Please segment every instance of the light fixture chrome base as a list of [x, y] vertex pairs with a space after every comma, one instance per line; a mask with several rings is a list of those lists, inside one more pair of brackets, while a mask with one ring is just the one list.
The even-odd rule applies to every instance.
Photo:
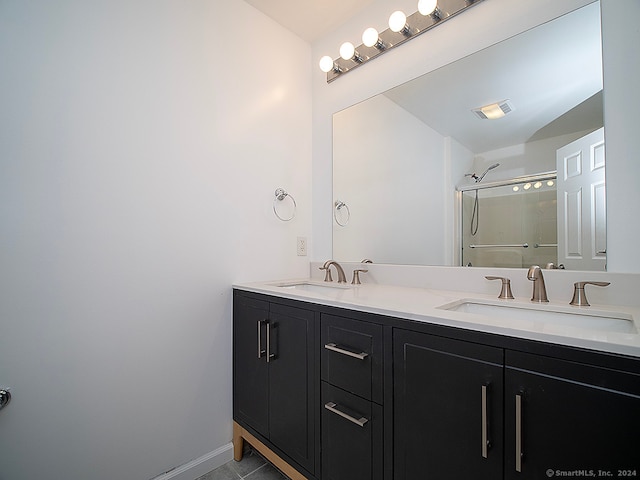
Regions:
[[362, 44], [355, 48], [362, 61], [357, 61], [353, 59], [345, 60], [340, 57], [334, 60], [334, 68], [327, 73], [327, 82], [329, 83], [348, 72], [383, 54], [409, 40], [442, 23], [456, 15], [479, 3], [484, 0], [438, 0], [437, 13], [424, 16], [417, 11], [407, 17], [406, 23], [409, 28], [408, 32], [394, 32], [389, 28], [380, 33], [378, 43], [370, 48]]

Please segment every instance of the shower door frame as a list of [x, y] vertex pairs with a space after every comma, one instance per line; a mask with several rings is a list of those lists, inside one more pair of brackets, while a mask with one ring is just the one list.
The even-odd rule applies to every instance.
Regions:
[[463, 248], [463, 217], [462, 213], [463, 205], [463, 193], [469, 191], [500, 187], [525, 183], [534, 183], [538, 181], [557, 180], [557, 170], [542, 172], [537, 174], [514, 177], [510, 179], [500, 180], [484, 183], [478, 183], [460, 186], [456, 186], [455, 195], [455, 209], [454, 207], [455, 216], [454, 220], [455, 230], [454, 235], [456, 247], [454, 251], [454, 265], [462, 266], [463, 256], [462, 252]]

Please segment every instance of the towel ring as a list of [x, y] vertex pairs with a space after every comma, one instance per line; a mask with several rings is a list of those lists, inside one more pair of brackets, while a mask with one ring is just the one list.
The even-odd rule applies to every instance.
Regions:
[[[273, 210], [276, 217], [282, 221], [290, 221], [295, 217], [295, 213], [297, 206], [295, 199], [288, 193], [282, 188], [275, 189], [275, 197], [273, 201]], [[277, 201], [282, 202], [286, 197], [290, 198], [293, 204], [293, 212], [289, 218], [285, 218], [280, 215], [277, 210]]]
[[[337, 224], [342, 227], [346, 226], [349, 222], [350, 218], [350, 212], [349, 208], [347, 204], [340, 200], [336, 200], [334, 206], [335, 206], [334, 213], [334, 218]], [[343, 224], [339, 220], [337, 214], [342, 208], [345, 208], [347, 213], [346, 219]]]

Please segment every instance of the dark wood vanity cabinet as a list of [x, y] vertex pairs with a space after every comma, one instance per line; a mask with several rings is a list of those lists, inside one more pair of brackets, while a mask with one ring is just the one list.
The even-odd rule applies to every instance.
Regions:
[[561, 476], [640, 477], [640, 359], [631, 357], [461, 329], [236, 291], [234, 295], [234, 327], [233, 338], [234, 420], [303, 475], [295, 478], [331, 480], [410, 480], [425, 478], [460, 480], [539, 479]]
[[405, 330], [395, 329], [394, 334], [394, 407], [394, 480], [419, 478], [495, 480], [502, 477], [503, 461], [503, 350]]
[[[394, 480], [407, 480], [424, 476], [452, 479], [539, 479], [557, 476], [589, 476], [638, 477], [640, 471], [640, 375], [611, 368], [477, 344], [431, 335], [396, 329], [394, 335]], [[598, 354], [591, 354], [590, 358], [597, 363]]]
[[233, 348], [233, 400], [234, 420], [266, 443], [293, 465], [313, 474], [315, 469], [316, 438], [314, 414], [317, 379], [315, 358], [314, 311], [256, 299], [236, 293], [234, 297]]
[[537, 479], [564, 475], [568, 472], [583, 472], [581, 476], [637, 478], [640, 474], [640, 375], [618, 370], [507, 350], [505, 376], [505, 445], [505, 479]]
[[326, 480], [383, 480], [383, 331], [380, 325], [322, 313], [321, 317], [322, 435], [322, 478]]

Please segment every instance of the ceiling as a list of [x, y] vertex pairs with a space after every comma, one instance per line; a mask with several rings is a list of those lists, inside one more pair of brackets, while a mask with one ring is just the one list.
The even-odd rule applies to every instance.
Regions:
[[335, 29], [344, 22], [344, 19], [352, 17], [371, 4], [374, 0], [245, 0], [245, 1], [300, 37], [310, 43]]
[[[602, 125], [602, 85], [599, 7], [596, 3], [536, 28], [388, 91], [387, 96], [442, 135], [450, 136], [474, 152], [484, 152], [506, 146], [568, 133], [566, 125], [575, 130], [577, 124], [583, 130], [595, 129]], [[333, 31], [348, 19], [373, 4], [375, 0], [244, 0], [309, 43]], [[510, 99], [516, 109], [506, 117], [494, 121], [478, 119], [470, 109]]]
[[[594, 3], [521, 34], [390, 90], [385, 95], [442, 135], [453, 138], [473, 152], [480, 153], [504, 147], [581, 131], [593, 130], [602, 126], [602, 79], [599, 5]], [[509, 99], [515, 109], [505, 117], [495, 120], [480, 120], [471, 109]]]

